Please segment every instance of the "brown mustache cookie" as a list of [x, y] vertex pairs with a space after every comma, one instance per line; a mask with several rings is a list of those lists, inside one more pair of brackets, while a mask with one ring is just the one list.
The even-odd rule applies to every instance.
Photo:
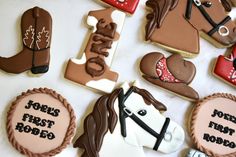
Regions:
[[190, 84], [194, 77], [196, 72], [196, 69], [193, 63], [184, 60], [181, 55], [177, 54], [174, 54], [167, 58], [165, 58], [163, 54], [157, 52], [153, 52], [146, 55], [142, 58], [140, 65], [140, 69], [143, 74], [142, 76], [147, 80], [152, 83], [168, 90], [193, 101], [198, 100], [199, 98], [198, 94], [194, 89], [187, 85]]

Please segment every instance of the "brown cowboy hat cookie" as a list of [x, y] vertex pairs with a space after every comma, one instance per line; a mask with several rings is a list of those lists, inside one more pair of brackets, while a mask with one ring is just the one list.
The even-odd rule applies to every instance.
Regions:
[[21, 153], [27, 156], [34, 156], [41, 157], [52, 156], [57, 154], [61, 152], [70, 142], [75, 130], [75, 117], [74, 112], [72, 108], [68, 102], [61, 95], [50, 89], [44, 88], [37, 89], [29, 90], [26, 92], [24, 92], [13, 102], [7, 115], [7, 123], [6, 127], [9, 140], [14, 147]]
[[190, 84], [194, 77], [196, 72], [196, 69], [193, 63], [184, 60], [182, 56], [178, 54], [174, 54], [170, 56], [166, 59], [163, 54], [157, 52], [153, 52], [148, 54], [143, 57], [140, 63], [140, 69], [143, 75], [142, 76], [148, 81], [152, 83], [179, 95], [188, 99], [195, 101], [199, 99], [199, 95], [198, 94], [194, 89], [187, 85]]

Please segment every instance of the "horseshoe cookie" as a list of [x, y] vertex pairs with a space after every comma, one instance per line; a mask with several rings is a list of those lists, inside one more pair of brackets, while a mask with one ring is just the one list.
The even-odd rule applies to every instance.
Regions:
[[197, 101], [199, 97], [198, 94], [194, 89], [187, 85], [190, 84], [194, 77], [196, 72], [196, 69], [193, 63], [184, 60], [182, 56], [178, 54], [174, 54], [167, 58], [165, 58], [163, 54], [157, 52], [153, 52], [148, 54], [143, 57], [140, 63], [140, 69], [142, 73], [143, 78], [144, 78], [148, 81], [156, 85], [168, 90], [193, 101]]

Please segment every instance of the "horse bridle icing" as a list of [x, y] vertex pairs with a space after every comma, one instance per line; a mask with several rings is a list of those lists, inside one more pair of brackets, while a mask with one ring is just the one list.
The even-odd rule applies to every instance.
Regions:
[[[217, 30], [221, 36], [225, 36], [229, 35], [229, 29], [225, 26], [223, 25], [226, 24], [229, 20], [230, 22], [231, 18], [230, 16], [226, 16], [221, 22], [217, 24], [218, 23], [215, 23], [206, 11], [202, 5], [201, 1], [199, 0], [188, 0], [185, 16], [187, 20], [190, 20], [191, 16], [192, 6], [194, 4], [205, 18], [211, 25], [213, 27], [207, 34], [210, 36], [212, 36]], [[224, 31], [226, 32], [223, 32]]]
[[127, 108], [124, 104], [126, 100], [131, 94], [134, 90], [134, 88], [132, 87], [126, 92], [128, 93], [124, 94], [123, 89], [120, 93], [118, 98], [119, 102], [119, 117], [121, 128], [121, 133], [123, 137], [125, 137], [127, 136], [126, 127], [126, 118], [130, 118], [138, 125], [153, 136], [157, 139], [155, 144], [153, 148], [153, 150], [158, 150], [159, 146], [161, 143], [164, 137], [170, 122], [170, 120], [171, 119], [167, 118], [166, 119], [160, 133], [158, 133], [151, 128], [146, 124], [131, 111]]

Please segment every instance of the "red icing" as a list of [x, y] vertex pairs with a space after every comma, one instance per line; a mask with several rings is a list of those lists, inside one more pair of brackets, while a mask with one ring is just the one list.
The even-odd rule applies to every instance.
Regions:
[[214, 73], [218, 76], [222, 78], [228, 82], [236, 86], [236, 70], [233, 65], [233, 63], [236, 58], [236, 46], [235, 46], [232, 53], [229, 57], [225, 57], [221, 55], [218, 57], [214, 71]]
[[139, 2], [139, 0], [101, 0], [104, 2], [110, 4], [108, 5], [112, 5], [112, 6], [124, 11], [129, 13], [132, 14], [134, 13], [136, 9]]
[[163, 57], [157, 64], [156, 67], [156, 72], [159, 77], [159, 79], [165, 82], [173, 83], [177, 83], [181, 82], [181, 81], [177, 79], [172, 75], [168, 69], [166, 62], [166, 58]]

